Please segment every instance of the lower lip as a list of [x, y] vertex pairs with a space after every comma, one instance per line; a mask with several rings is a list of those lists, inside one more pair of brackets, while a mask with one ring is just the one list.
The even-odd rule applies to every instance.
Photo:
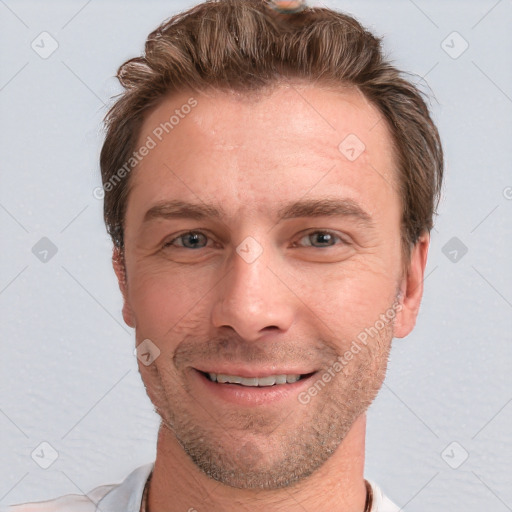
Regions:
[[273, 403], [294, 397], [298, 400], [297, 395], [309, 386], [317, 373], [315, 373], [294, 383], [276, 385], [272, 386], [252, 387], [235, 384], [221, 383], [213, 382], [200, 371], [192, 369], [193, 378], [195, 382], [210, 394], [225, 401], [238, 405], [253, 406]]

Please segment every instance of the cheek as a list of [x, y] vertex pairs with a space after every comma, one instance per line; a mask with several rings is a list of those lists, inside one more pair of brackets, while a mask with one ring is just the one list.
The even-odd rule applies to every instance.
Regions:
[[198, 333], [207, 326], [208, 313], [206, 309], [208, 293], [216, 283], [212, 276], [205, 272], [198, 273], [196, 269], [182, 267], [180, 270], [166, 269], [166, 270], [150, 268], [139, 269], [129, 277], [129, 300], [136, 319], [138, 337], [161, 340], [193, 333]]
[[392, 304], [395, 297], [397, 282], [387, 267], [379, 259], [367, 257], [363, 259], [345, 262], [341, 265], [316, 267], [306, 271], [293, 270], [286, 282], [290, 288], [306, 306], [305, 312], [324, 332], [327, 328], [326, 336], [334, 336], [338, 339], [348, 340], [353, 338], [367, 327], [372, 326], [382, 313], [386, 312]]

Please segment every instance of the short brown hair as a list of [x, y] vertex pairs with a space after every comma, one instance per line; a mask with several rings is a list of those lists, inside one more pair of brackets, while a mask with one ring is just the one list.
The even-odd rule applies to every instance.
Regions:
[[312, 83], [357, 88], [376, 106], [386, 121], [394, 142], [400, 195], [402, 202], [401, 238], [405, 264], [409, 258], [411, 249], [423, 232], [431, 230], [439, 200], [443, 174], [443, 154], [439, 135], [421, 92], [384, 58], [380, 39], [368, 31], [350, 16], [325, 8], [308, 8], [296, 14], [283, 14], [270, 8], [265, 0], [209, 0], [167, 20], [147, 37], [144, 56], [131, 59], [120, 66], [117, 76], [125, 90], [105, 117], [106, 135], [100, 158], [101, 173], [105, 191], [104, 218], [115, 247], [123, 249], [123, 226], [130, 181], [128, 176], [114, 186], [106, 187], [130, 158], [135, 149], [145, 113], [171, 93], [187, 90], [200, 92], [208, 89], [256, 92], [278, 85], [283, 79], [298, 78]]

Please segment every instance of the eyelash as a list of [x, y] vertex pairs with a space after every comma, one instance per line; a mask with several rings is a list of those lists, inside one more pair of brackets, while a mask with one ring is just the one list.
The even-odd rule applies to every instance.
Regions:
[[[300, 240], [306, 237], [317, 234], [321, 234], [333, 236], [336, 239], [343, 245], [351, 245], [346, 239], [335, 232], [330, 230], [322, 230], [316, 229], [303, 233], [299, 239]], [[207, 241], [211, 239], [206, 232], [199, 231], [188, 231], [181, 234], [175, 237], [171, 240], [165, 243], [163, 246], [164, 249], [170, 247], [172, 247], [175, 241], [183, 238], [189, 235], [202, 235], [206, 237]], [[336, 243], [331, 245], [316, 247], [312, 245], [307, 245], [302, 247], [317, 248], [319, 249], [332, 247], [336, 245], [341, 245]], [[180, 246], [176, 246], [176, 248], [183, 249], [194, 250], [198, 250], [188, 247]], [[292, 247], [297, 248], [297, 244], [295, 241], [292, 245]], [[200, 249], [207, 248], [205, 247], [200, 247]]]
[[[208, 234], [198, 230], [199, 231], [188, 231], [180, 234], [164, 244], [163, 248], [171, 247], [175, 241], [183, 238], [187, 236], [188, 235], [202, 235], [206, 237], [209, 240]], [[177, 248], [184, 249], [190, 249], [190, 248], [182, 246], [177, 246]]]
[[[319, 230], [315, 230], [309, 231], [303, 234], [299, 240], [301, 240], [306, 237], [317, 234], [329, 235], [341, 242], [341, 245], [348, 245], [348, 241], [346, 239], [335, 232], [330, 230]], [[306, 246], [304, 247], [321, 248], [326, 248], [333, 247], [340, 244], [336, 244], [331, 245], [316, 247], [312, 245]], [[295, 242], [292, 246], [296, 247]]]

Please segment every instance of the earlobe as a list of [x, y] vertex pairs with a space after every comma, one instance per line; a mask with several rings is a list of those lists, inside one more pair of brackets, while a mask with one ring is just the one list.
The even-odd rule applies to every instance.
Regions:
[[112, 262], [115, 274], [118, 280], [119, 287], [123, 297], [123, 308], [122, 312], [125, 323], [130, 327], [135, 328], [135, 316], [129, 303], [128, 296], [126, 276], [126, 270], [123, 252], [119, 247], [114, 247], [113, 251]]
[[419, 238], [412, 250], [409, 267], [406, 275], [404, 276], [400, 285], [400, 300], [399, 311], [395, 319], [394, 336], [400, 338], [407, 336], [414, 328], [419, 310], [423, 292], [423, 283], [430, 239], [429, 233], [424, 233]]

